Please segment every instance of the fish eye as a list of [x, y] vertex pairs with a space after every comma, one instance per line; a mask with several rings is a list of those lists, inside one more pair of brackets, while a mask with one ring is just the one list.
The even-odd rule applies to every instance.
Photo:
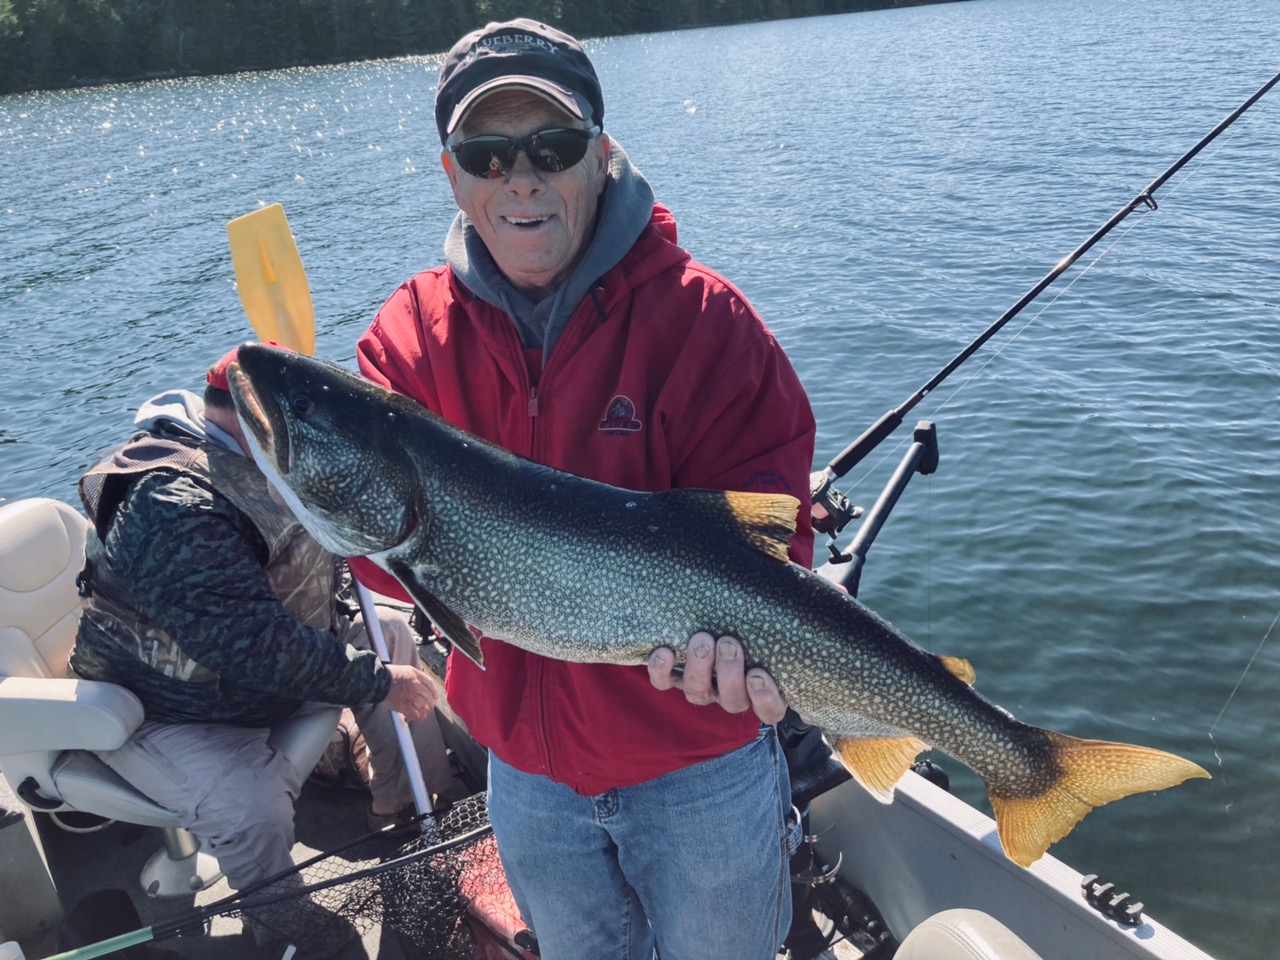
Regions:
[[311, 398], [305, 394], [298, 394], [292, 398], [292, 407], [295, 414], [302, 418], [309, 417], [314, 411], [315, 405]]

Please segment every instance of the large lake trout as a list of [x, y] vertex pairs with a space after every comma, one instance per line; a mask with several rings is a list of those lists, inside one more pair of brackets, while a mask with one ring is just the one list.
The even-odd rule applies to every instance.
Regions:
[[390, 393], [335, 365], [260, 345], [244, 345], [229, 384], [255, 458], [313, 536], [336, 555], [365, 555], [392, 574], [453, 644], [483, 667], [482, 650], [467, 625], [541, 655], [571, 661], [641, 665], [658, 645], [681, 650], [696, 630], [739, 637], [749, 665], [765, 666], [792, 707], [822, 730], [857, 782], [885, 801], [920, 751], [937, 747], [972, 768], [986, 784], [1005, 851], [1017, 864], [1030, 865], [1095, 806], [1138, 792], [1159, 790], [1208, 773], [1197, 765], [1168, 753], [1138, 746], [1075, 738], [1022, 723], [972, 691], [973, 673], [967, 661], [930, 654], [842, 590], [786, 558], [800, 503], [788, 496], [695, 490], [648, 493], [621, 489], [534, 464], [446, 423], [407, 398]]

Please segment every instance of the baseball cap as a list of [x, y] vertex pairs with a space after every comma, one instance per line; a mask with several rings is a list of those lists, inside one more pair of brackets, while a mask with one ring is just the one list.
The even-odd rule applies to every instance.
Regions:
[[553, 27], [524, 17], [501, 23], [494, 22], [461, 38], [447, 54], [439, 76], [434, 111], [442, 145], [472, 106], [497, 89], [513, 87], [526, 89], [555, 103], [576, 118], [602, 127], [604, 108], [602, 92], [596, 72], [582, 45], [574, 38]]

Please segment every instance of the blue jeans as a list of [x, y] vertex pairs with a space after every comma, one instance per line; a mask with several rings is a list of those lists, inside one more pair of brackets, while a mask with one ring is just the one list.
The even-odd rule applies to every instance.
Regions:
[[490, 755], [489, 811], [504, 869], [523, 920], [538, 940], [542, 956], [548, 960], [651, 960], [655, 950], [665, 960], [774, 960], [790, 925], [789, 857], [799, 839], [799, 825], [792, 813], [788, 771], [773, 727], [764, 727], [755, 741], [731, 753], [634, 786], [587, 798], [545, 777], [521, 772]]

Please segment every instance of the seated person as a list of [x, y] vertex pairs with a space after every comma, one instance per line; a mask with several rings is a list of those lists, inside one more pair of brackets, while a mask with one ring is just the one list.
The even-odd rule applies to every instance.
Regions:
[[407, 621], [394, 611], [378, 611], [392, 662], [383, 665], [337, 599], [345, 566], [310, 537], [276, 496], [250, 457], [227, 387], [226, 370], [235, 355], [234, 349], [210, 369], [203, 399], [187, 391], [167, 392], [142, 405], [135, 422], [144, 430], [81, 479], [80, 493], [93, 528], [81, 581], [84, 612], [70, 664], [76, 675], [126, 686], [142, 700], [146, 719], [123, 747], [99, 756], [121, 776], [176, 816], [218, 860], [231, 886], [239, 890], [293, 866], [294, 807], [302, 783], [289, 761], [266, 741], [269, 726], [315, 703], [351, 706], [367, 743], [372, 771], [370, 821], [375, 825], [412, 805], [412, 793], [389, 711], [403, 713], [410, 726], [429, 793], [466, 794], [454, 780], [435, 714], [437, 688], [421, 668]]

